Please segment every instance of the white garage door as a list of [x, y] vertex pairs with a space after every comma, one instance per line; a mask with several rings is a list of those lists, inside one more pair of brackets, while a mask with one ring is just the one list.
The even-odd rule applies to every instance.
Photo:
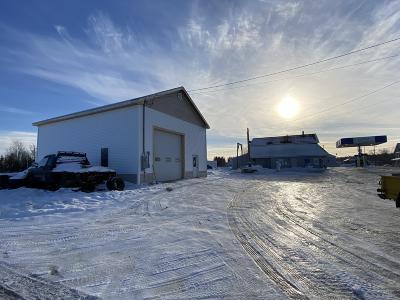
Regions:
[[181, 179], [182, 177], [182, 136], [175, 134], [158, 130], [154, 130], [154, 143], [153, 147], [154, 151], [153, 155], [154, 159], [154, 168], [155, 176], [157, 181], [167, 181]]

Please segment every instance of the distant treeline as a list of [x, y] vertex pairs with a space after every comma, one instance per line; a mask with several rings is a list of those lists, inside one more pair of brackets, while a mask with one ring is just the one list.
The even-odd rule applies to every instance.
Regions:
[[36, 148], [33, 144], [28, 147], [20, 141], [13, 141], [11, 145], [7, 149], [5, 154], [0, 156], [0, 172], [18, 172], [23, 170], [30, 166], [34, 162], [36, 154]]
[[224, 167], [228, 164], [227, 163], [225, 159], [225, 157], [223, 157], [215, 156], [213, 160], [216, 161], [217, 161], [217, 167]]
[[[392, 152], [390, 152], [386, 149], [381, 149], [383, 150], [379, 150], [375, 155], [372, 151], [367, 154], [367, 159], [370, 164], [382, 166], [385, 165], [394, 165], [394, 161], [391, 159], [395, 158], [395, 154]], [[343, 163], [345, 160], [350, 158], [350, 159], [355, 157], [353, 156], [349, 156], [345, 157], [338, 157], [337, 160], [339, 163]]]

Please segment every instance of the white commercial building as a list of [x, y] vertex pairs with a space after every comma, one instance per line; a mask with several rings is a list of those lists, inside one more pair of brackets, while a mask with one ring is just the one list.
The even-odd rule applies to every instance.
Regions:
[[273, 137], [253, 138], [250, 144], [250, 155], [251, 161], [266, 168], [276, 168], [277, 165], [282, 168], [296, 168], [313, 167], [322, 168], [326, 167], [328, 163], [328, 159], [331, 155], [320, 146], [318, 138], [316, 134], [303, 134], [299, 135], [290, 135]]
[[37, 146], [37, 158], [60, 151], [77, 151], [86, 153], [90, 162], [94, 165], [104, 165], [116, 170], [118, 174], [127, 180], [134, 182], [167, 181], [194, 177], [207, 176], [207, 166], [206, 130], [210, 127], [184, 88], [179, 87], [173, 89], [142, 97], [37, 122], [32, 124], [38, 127]]

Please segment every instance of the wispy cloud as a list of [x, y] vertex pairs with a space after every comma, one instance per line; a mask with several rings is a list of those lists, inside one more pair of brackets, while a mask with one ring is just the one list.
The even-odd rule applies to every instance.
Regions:
[[290, 19], [297, 15], [297, 14], [300, 10], [300, 3], [298, 2], [281, 2], [283, 3], [278, 3], [278, 4], [275, 9], [277, 14], [281, 17], [286, 20]]
[[25, 115], [29, 115], [33, 114], [33, 112], [26, 110], [14, 107], [6, 106], [1, 106], [0, 104], [0, 112], [15, 114]]
[[[185, 18], [172, 17], [164, 21], [173, 24], [169, 29], [160, 29], [158, 37], [147, 35], [133, 26], [117, 26], [114, 18], [100, 11], [88, 16], [86, 28], [82, 31], [84, 38], [71, 34], [65, 24], [54, 24], [55, 36], [51, 37], [6, 29], [2, 31], [24, 45], [17, 51], [3, 52], [3, 59], [14, 57], [16, 70], [54, 82], [76, 88], [98, 99], [99, 103], [116, 101], [130, 98], [163, 89], [183, 85], [189, 89], [228, 82], [271, 72], [332, 56], [386, 40], [400, 35], [400, 2], [348, 1], [339, 2], [329, 1], [303, 3], [298, 1], [285, 2], [279, 1], [245, 1], [219, 6], [218, 2], [202, 6], [193, 4], [191, 10], [183, 14]], [[226, 149], [227, 144], [221, 137], [236, 139], [244, 138], [246, 127], [250, 127], [253, 136], [264, 136], [299, 132], [304, 129], [320, 132], [321, 139], [331, 143], [342, 135], [345, 128], [351, 135], [354, 120], [363, 125], [357, 134], [375, 134], [374, 126], [367, 125], [373, 115], [375, 123], [383, 124], [382, 130], [395, 136], [395, 132], [384, 127], [393, 128], [393, 120], [399, 119], [400, 113], [396, 108], [398, 104], [398, 88], [389, 89], [360, 101], [344, 105], [332, 112], [293, 123], [284, 121], [277, 116], [274, 107], [287, 93], [297, 98], [302, 105], [302, 116], [318, 112], [323, 107], [333, 105], [383, 86], [395, 80], [400, 66], [399, 57], [383, 61], [350, 68], [300, 77], [296, 75], [390, 55], [397, 54], [398, 44], [393, 44], [303, 70], [274, 77], [277, 81], [262, 79], [240, 89], [226, 89], [211, 93], [207, 91], [193, 94], [194, 99], [212, 126], [209, 136], [213, 139], [222, 141], [212, 143], [209, 150]]]
[[229, 19], [224, 19], [212, 29], [195, 18], [190, 20], [187, 26], [180, 28], [179, 32], [182, 42], [193, 48], [200, 48], [215, 56], [220, 57], [226, 53], [226, 51], [241, 51], [245, 48], [256, 48], [261, 47], [262, 43], [260, 33], [260, 24], [254, 21], [250, 15], [244, 13]]

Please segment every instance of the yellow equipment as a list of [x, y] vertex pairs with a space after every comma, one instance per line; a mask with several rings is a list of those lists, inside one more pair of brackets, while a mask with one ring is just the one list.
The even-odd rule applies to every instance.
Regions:
[[395, 200], [396, 206], [398, 209], [400, 206], [400, 174], [394, 174], [391, 176], [381, 176], [381, 180], [379, 182], [380, 188], [377, 189], [377, 190], [379, 194], [377, 195], [383, 199], [390, 199]]

